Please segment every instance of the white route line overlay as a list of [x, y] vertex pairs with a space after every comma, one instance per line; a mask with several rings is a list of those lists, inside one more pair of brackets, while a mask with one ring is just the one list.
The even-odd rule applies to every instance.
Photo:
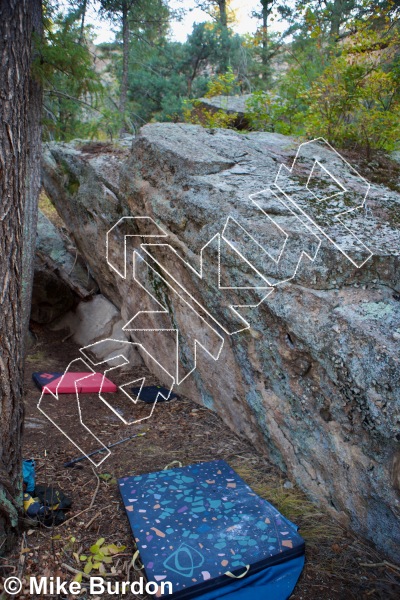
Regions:
[[[92, 464], [97, 467], [110, 456], [111, 452], [84, 422], [82, 418], [81, 403], [78, 389], [79, 387], [78, 382], [93, 376], [96, 373], [90, 365], [81, 358], [77, 358], [70, 362], [66, 368], [63, 375], [57, 385], [55, 394], [48, 387], [44, 386], [37, 405], [38, 410], [80, 451], [82, 455], [89, 459]], [[83, 364], [91, 373], [75, 381], [75, 393], [79, 416], [79, 422], [99, 444], [105, 453], [102, 457], [100, 461], [96, 462], [81, 448], [79, 444], [70, 437], [52, 418], [41, 406], [44, 400], [50, 395], [58, 401], [60, 400], [58, 389], [65, 375], [69, 370], [71, 365], [77, 362]], [[140, 346], [142, 351], [150, 357], [172, 380], [172, 381], [167, 397], [159, 391], [154, 402], [151, 406], [149, 415], [140, 419], [130, 421], [125, 419], [102, 395], [102, 390], [105, 379], [108, 373], [114, 369], [119, 368], [129, 363], [129, 360], [122, 354], [116, 355], [112, 360], [122, 359], [122, 362], [105, 370], [102, 376], [102, 380], [98, 394], [99, 397], [125, 425], [132, 425], [146, 420], [151, 417], [160, 396], [166, 400], [169, 398], [176, 380], [164, 368], [142, 345], [134, 342], [106, 338], [99, 342], [80, 348], [80, 352], [95, 366], [106, 363], [104, 360], [94, 362], [85, 352], [97, 344], [106, 341], [118, 342], [128, 346]], [[141, 391], [145, 382], [145, 378], [140, 378], [128, 382], [118, 387], [131, 401], [135, 405], [139, 399]], [[142, 381], [139, 393], [135, 399], [122, 388], [129, 386], [139, 381]]]
[[[167, 275], [171, 279], [175, 282], [180, 289], [184, 291], [197, 306], [205, 313], [228, 335], [232, 335], [250, 329], [250, 323], [235, 309], [240, 308], [256, 308], [272, 293], [273, 289], [267, 279], [244, 257], [238, 251], [232, 244], [225, 240], [232, 249], [243, 258], [243, 259], [266, 284], [265, 286], [248, 286], [244, 287], [236, 286], [235, 287], [221, 286], [221, 252], [220, 245], [221, 235], [217, 233], [203, 246], [200, 252], [200, 270], [198, 271], [180, 256], [174, 248], [169, 244], [141, 244], [141, 248]], [[212, 314], [174, 277], [170, 273], [161, 262], [156, 259], [147, 249], [148, 247], [159, 246], [164, 246], [169, 248], [177, 258], [197, 276], [201, 281], [204, 277], [203, 262], [203, 254], [205, 250], [215, 240], [217, 240], [218, 246], [218, 289], [223, 290], [269, 290], [257, 304], [250, 304], [238, 305], [232, 304], [228, 305], [234, 314], [244, 323], [244, 327], [231, 332]], [[162, 277], [157, 274], [166, 284], [182, 298], [175, 288]], [[134, 272], [134, 279], [140, 284], [136, 277]], [[200, 319], [204, 320], [196, 310]]]
[[235, 247], [230, 239], [225, 234], [230, 222], [233, 222], [248, 235], [259, 248], [263, 252], [278, 266], [283, 256], [290, 235], [267, 214], [254, 198], [256, 196], [266, 191], [271, 191], [281, 204], [287, 208], [299, 220], [298, 216], [272, 189], [268, 188], [260, 192], [254, 193], [249, 196], [253, 203], [285, 236], [285, 240], [279, 253], [279, 257], [276, 259], [234, 218], [230, 216], [227, 219], [223, 229], [222, 237], [230, 246], [234, 251], [262, 277], [265, 279], [272, 288], [292, 280], [296, 275], [304, 256], [306, 256], [311, 262], [315, 261], [322, 242], [309, 226], [301, 221], [302, 224], [317, 241], [317, 247], [313, 255], [305, 250], [301, 250], [299, 258], [292, 276], [274, 283], [261, 274], [257, 268], [253, 266], [241, 252]]
[[[119, 219], [107, 233], [106, 236], [106, 260], [108, 264], [121, 278], [126, 279], [127, 271], [127, 237], [139, 237], [143, 238], [148, 237], [168, 237], [168, 235], [151, 217], [145, 216], [140, 216], [134, 217], [130, 216], [126, 216]], [[123, 273], [112, 263], [110, 262], [109, 257], [109, 238], [114, 229], [115, 229], [123, 222], [130, 221], [143, 220], [151, 221], [154, 225], [161, 233], [155, 234], [128, 234], [124, 235], [124, 269]]]
[[[340, 217], [365, 207], [366, 201], [371, 185], [365, 178], [360, 175], [352, 165], [323, 138], [319, 137], [307, 142], [300, 144], [290, 169], [283, 164], [280, 165], [275, 181], [273, 185], [284, 195], [286, 199], [294, 205], [308, 221], [318, 229], [322, 235], [332, 243], [355, 267], [360, 268], [373, 256], [373, 252], [344, 224]], [[284, 171], [288, 174], [292, 173], [297, 161], [303, 147], [316, 142], [324, 142], [348, 167], [367, 187], [364, 197], [361, 204], [337, 214], [334, 217], [365, 250], [368, 255], [365, 260], [358, 264], [306, 213], [291, 197], [287, 195], [283, 189], [279, 186], [278, 181]], [[328, 174], [343, 191], [331, 195], [324, 199], [329, 199], [341, 195], [345, 192], [350, 190], [344, 187], [333, 174], [317, 160], [315, 160], [307, 181], [306, 189], [316, 197], [313, 191], [308, 187], [313, 173], [317, 165]], [[305, 225], [304, 221], [297, 215], [300, 221]]]
[[[224, 344], [224, 338], [212, 327], [204, 319], [173, 287], [152, 268], [150, 264], [146, 261], [135, 250], [134, 254], [133, 273], [134, 279], [139, 285], [163, 310], [157, 311], [138, 311], [127, 324], [122, 327], [123, 331], [152, 331], [156, 332], [167, 331], [175, 332], [176, 338], [176, 370], [175, 379], [178, 386], [197, 368], [197, 347], [199, 346], [215, 361], [217, 361], [222, 351]], [[175, 293], [188, 308], [193, 311], [196, 315], [206, 326], [210, 328], [221, 341], [219, 349], [216, 355], [211, 353], [203, 344], [196, 339], [194, 341], [194, 367], [181, 380], [179, 377], [179, 333], [178, 329], [156, 329], [138, 328], [130, 327], [134, 320], [141, 314], [168, 314], [168, 309], [161, 304], [141, 283], [136, 276], [136, 261], [138, 258], [148, 266], [163, 282], [166, 285]]]
[[[373, 255], [371, 250], [341, 221], [340, 217], [364, 206], [370, 187], [369, 183], [323, 138], [317, 138], [300, 145], [290, 169], [281, 163], [275, 181], [272, 186], [249, 196], [252, 203], [286, 236], [277, 260], [233, 217], [228, 215], [221, 235], [217, 233], [200, 251], [200, 272], [180, 257], [174, 248], [169, 244], [140, 244], [141, 249], [157, 264], [161, 267], [174, 282], [214, 321], [230, 336], [250, 328], [249, 323], [234, 309], [241, 308], [257, 308], [272, 292], [277, 285], [291, 280], [296, 274], [304, 255], [314, 263], [322, 242], [305, 221], [291, 209], [289, 202], [296, 207], [299, 212], [355, 266], [360, 269]], [[303, 146], [322, 141], [368, 186], [364, 198], [360, 205], [349, 209], [334, 216], [341, 224], [358, 242], [370, 255], [359, 265], [333, 240], [322, 229], [299, 205], [282, 190], [278, 183], [279, 178], [284, 170], [291, 175]], [[201, 279], [203, 278], [203, 251], [216, 237], [218, 241], [218, 288], [222, 290], [234, 289], [269, 290], [267, 294], [256, 304], [246, 305], [229, 305], [230, 308], [246, 326], [231, 333], [193, 297], [149, 252], [146, 247], [162, 245], [168, 246], [177, 257]], [[319, 242], [313, 255], [302, 250], [294, 272], [292, 276], [276, 283], [272, 283], [252, 265], [225, 235], [230, 220], [240, 228], [278, 265], [283, 255], [289, 236], [262, 208], [255, 199], [255, 196], [269, 190], [302, 224]], [[106, 260], [108, 264], [121, 278], [126, 279], [127, 275], [127, 237], [155, 238], [160, 237], [168, 237], [167, 232], [150, 217], [146, 216], [128, 217], [122, 217], [106, 234]], [[220, 242], [221, 237], [230, 247], [237, 254], [242, 258], [267, 285], [251, 287], [227, 287], [221, 286], [220, 270]], [[124, 234], [124, 269], [122, 273], [110, 260], [109, 244], [112, 233], [124, 220], [148, 220], [155, 226], [159, 233], [153, 234]], [[157, 273], [161, 278], [199, 318], [209, 326], [222, 341], [220, 348], [216, 356], [212, 354], [195, 338], [194, 345], [194, 367], [182, 380], [170, 374], [146, 349], [142, 344], [127, 341], [126, 344], [137, 345], [173, 380], [167, 399], [170, 395], [175, 382], [180, 383], [196, 369], [197, 363], [197, 344], [204, 349], [214, 360], [218, 360], [224, 344], [224, 340], [174, 288]], [[47, 388], [43, 388], [37, 407], [73, 445], [96, 466], [100, 465], [111, 453], [82, 420], [77, 380], [75, 384], [77, 404], [81, 424], [103, 447], [105, 454], [98, 463], [91, 459], [40, 406], [46, 389], [55, 398], [59, 401], [58, 386], [55, 394]], [[121, 385], [119, 388], [135, 405], [138, 400], [146, 378], [140, 378]], [[122, 328], [126, 331], [136, 331], [128, 327], [139, 314], [150, 313], [163, 313], [168, 312], [135, 277], [135, 265], [137, 259], [144, 260], [135, 250], [134, 255], [134, 279], [161, 307], [163, 311], [138, 311], [134, 317]], [[102, 395], [102, 383], [99, 393], [99, 398], [127, 425], [140, 422], [151, 417], [159, 396], [166, 397], [159, 393], [151, 408], [150, 414], [142, 419], [131, 421], [127, 421]], [[309, 175], [306, 187], [311, 194], [316, 195], [308, 186], [316, 166], [324, 170], [337, 184], [344, 191], [333, 194], [325, 199], [328, 199], [348, 191], [319, 161], [315, 160]], [[142, 380], [140, 391], [135, 400], [123, 388]], [[113, 359], [122, 358], [124, 362], [106, 369], [103, 374], [103, 383], [107, 373], [129, 363], [125, 356], [117, 355]], [[177, 337], [177, 362], [179, 346], [179, 333], [177, 329], [167, 330], [163, 329], [155, 330], [138, 329], [137, 331], [174, 331]], [[84, 352], [98, 342], [80, 349], [83, 355], [88, 358]], [[83, 359], [76, 359], [67, 366], [63, 376], [68, 372], [72, 363]], [[105, 360], [95, 363], [89, 358], [93, 365], [104, 364]], [[91, 372], [95, 373], [91, 367], [82, 361]], [[286, 198], [288, 204], [282, 199], [281, 194]], [[176, 375], [178, 375], [178, 361], [177, 363]], [[279, 194], [274, 191], [275, 186]], [[149, 268], [153, 268], [145, 261]], [[118, 342], [122, 340], [111, 340]], [[88, 375], [82, 379], [92, 376]]]
[[[94, 466], [98, 467], [111, 453], [101, 441], [83, 421], [81, 411], [77, 382], [92, 376], [95, 372], [83, 359], [79, 358], [71, 361], [65, 370], [63, 375], [57, 385], [55, 393], [45, 386], [42, 388], [42, 392], [37, 405], [38, 410], [72, 443], [76, 448], [92, 462]], [[58, 401], [59, 399], [58, 389], [65, 375], [69, 370], [70, 366], [74, 363], [79, 361], [84, 364], [87, 369], [93, 373], [75, 381], [75, 390], [77, 401], [80, 423], [96, 440], [103, 449], [105, 453], [101, 460], [97, 463], [77, 444], [51, 417], [41, 406], [43, 400], [47, 398], [49, 394]], [[104, 380], [105, 375], [103, 375], [102, 385]]]
[[[102, 385], [98, 394], [100, 398], [125, 425], [132, 425], [143, 421], [151, 417], [154, 411], [155, 406], [160, 396], [166, 400], [169, 398], [176, 380], [146, 349], [142, 344], [136, 342], [108, 338], [86, 346], [79, 350], [95, 367], [108, 362], [103, 359], [96, 362], [88, 356], [87, 352], [97, 344], [101, 344], [105, 341], [110, 341], [117, 342], [126, 347], [131, 347], [138, 346], [152, 360], [163, 370], [165, 374], [172, 379], [168, 395], [166, 396], [159, 391], [153, 404], [151, 404], [150, 414], [140, 419], [130, 420], [125, 419], [109, 402], [102, 394]], [[123, 389], [139, 381], [143, 381], [139, 389], [141, 390], [145, 381], [145, 377], [132, 380], [117, 387], [130, 399], [130, 401], [135, 405], [140, 398], [140, 391], [135, 400], [125, 389]], [[116, 362], [118, 358], [124, 361], [105, 369], [103, 379], [110, 372], [130, 363], [124, 354], [118, 354], [111, 359]]]

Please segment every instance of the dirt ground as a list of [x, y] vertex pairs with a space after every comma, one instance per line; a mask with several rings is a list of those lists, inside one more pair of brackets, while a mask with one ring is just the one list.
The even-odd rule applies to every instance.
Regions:
[[[89, 425], [104, 444], [108, 445], [135, 433], [146, 433], [115, 448], [110, 456], [96, 470], [87, 459], [72, 468], [63, 468], [64, 463], [81, 454], [36, 407], [40, 394], [32, 380], [32, 372], [45, 370], [63, 372], [67, 364], [80, 356], [78, 347], [69, 339], [65, 339], [66, 332], [51, 332], [37, 325], [33, 330], [37, 340], [27, 356], [25, 382], [25, 434], [23, 448], [23, 458], [34, 458], [37, 465], [37, 483], [57, 486], [72, 498], [73, 504], [66, 522], [57, 527], [46, 528], [27, 523], [17, 553], [0, 560], [1, 576], [19, 575], [26, 583], [18, 598], [63, 598], [59, 595], [31, 596], [26, 592], [29, 576], [59, 576], [64, 580], [72, 580], [85, 563], [79, 560], [100, 537], [105, 539], [104, 545], [115, 544], [120, 548], [105, 567], [111, 581], [133, 580], [142, 574], [130, 565], [134, 551], [133, 538], [120, 497], [116, 480], [120, 477], [160, 470], [173, 461], [180, 461], [183, 465], [216, 459], [225, 459], [256, 492], [274, 504], [287, 517], [297, 523], [306, 542], [306, 565], [291, 600], [346, 600], [366, 598], [383, 600], [400, 597], [400, 567], [392, 564], [367, 544], [344, 531], [314, 505], [265, 458], [257, 454], [253, 447], [230, 431], [216, 414], [184, 397], [158, 405], [151, 419], [127, 428], [94, 394], [82, 397], [82, 411]], [[75, 396], [65, 395], [60, 402], [51, 407], [53, 420], [67, 430], [69, 422], [75, 423]], [[99, 447], [97, 441], [81, 435], [86, 452]], [[138, 418], [148, 415], [149, 406], [138, 401], [137, 410]], [[135, 377], [148, 375], [138, 368]], [[121, 596], [104, 594], [101, 598], [116, 598]], [[82, 586], [87, 585], [87, 577], [83, 577]], [[144, 598], [130, 594], [129, 598]], [[91, 597], [84, 591], [82, 597]]]

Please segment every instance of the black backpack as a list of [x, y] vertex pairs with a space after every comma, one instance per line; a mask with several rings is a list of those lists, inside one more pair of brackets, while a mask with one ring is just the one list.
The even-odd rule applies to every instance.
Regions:
[[42, 506], [49, 508], [42, 514], [38, 515], [38, 519], [46, 526], [59, 525], [66, 520], [66, 512], [72, 507], [72, 500], [59, 489], [51, 486], [37, 485], [34, 491], [34, 496], [39, 499]]

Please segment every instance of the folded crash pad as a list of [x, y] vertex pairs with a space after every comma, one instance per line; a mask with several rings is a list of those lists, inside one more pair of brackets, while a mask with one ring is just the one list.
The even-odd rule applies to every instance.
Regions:
[[148, 580], [160, 584], [169, 581], [172, 585], [173, 592], [170, 597], [166, 586], [164, 595], [172, 598], [210, 600], [223, 597], [239, 600], [262, 598], [273, 600], [286, 600], [291, 594], [304, 565], [304, 541], [297, 532], [297, 527], [283, 516], [276, 508], [256, 494], [225, 461], [212, 461], [179, 468], [119, 479], [119, 488]]
[[108, 379], [104, 377], [102, 373], [80, 372], [54, 373], [56, 372], [40, 372], [38, 373], [33, 373], [32, 378], [35, 383], [45, 394], [50, 393], [55, 393], [68, 394], [77, 392], [80, 393], [113, 392], [117, 392], [117, 386]]
[[175, 398], [177, 398], [177, 394], [170, 392], [170, 390], [161, 386], [144, 386], [142, 387], [135, 387], [131, 388], [131, 392], [142, 401], [146, 403], [154, 403], [157, 398], [157, 402], [169, 401]]

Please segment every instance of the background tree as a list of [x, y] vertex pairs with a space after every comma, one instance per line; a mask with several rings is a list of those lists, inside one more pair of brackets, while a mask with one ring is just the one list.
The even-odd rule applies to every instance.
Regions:
[[101, 12], [105, 17], [120, 25], [122, 32], [122, 75], [119, 102], [119, 109], [122, 114], [125, 114], [128, 86], [128, 74], [129, 56], [130, 44], [129, 21], [128, 19], [130, 10], [137, 6], [140, 0], [100, 0]]
[[216, 35], [218, 35], [220, 39], [221, 52], [220, 63], [220, 72], [225, 72], [230, 64], [230, 50], [231, 32], [228, 25], [234, 21], [234, 13], [230, 7], [230, 0], [196, 0], [197, 6], [212, 17], [217, 26], [214, 30]]
[[208, 23], [194, 24], [192, 33], [188, 37], [187, 43], [185, 45], [185, 52], [186, 56], [185, 65], [185, 70], [187, 74], [187, 97], [190, 98], [203, 95], [206, 90], [205, 81], [200, 91], [194, 90], [194, 83], [203, 73], [203, 80], [206, 79], [206, 70], [208, 65], [211, 65], [218, 53], [217, 46], [217, 39], [214, 33], [213, 27]]
[[[162, 36], [162, 32], [163, 26], [168, 26], [169, 12], [167, 4], [164, 0], [100, 0], [101, 14], [120, 26], [122, 42], [122, 68], [119, 98], [119, 110], [122, 116], [126, 115], [127, 108], [130, 62], [130, 58], [132, 55], [132, 41], [137, 38], [138, 33], [146, 40], [149, 32], [156, 25], [159, 29], [159, 35]], [[122, 127], [121, 132], [126, 128]]]
[[260, 0], [260, 9], [252, 12], [252, 16], [261, 22], [254, 36], [248, 36], [246, 44], [253, 52], [252, 77], [261, 79], [261, 84], [257, 86], [257, 81], [252, 81], [256, 88], [261, 87], [265, 89], [270, 84], [273, 73], [273, 67], [272, 62], [274, 58], [278, 53], [285, 39], [285, 35], [279, 35], [271, 30], [270, 25], [273, 17], [278, 19], [281, 14], [283, 7], [279, 0]]
[[67, 141], [76, 137], [88, 136], [94, 132], [94, 122], [100, 113], [101, 97], [104, 91], [104, 87], [101, 83], [99, 74], [95, 71], [94, 57], [88, 45], [90, 38], [86, 31], [82, 36], [82, 27], [81, 12], [80, 8], [69, 11], [65, 14], [54, 12], [51, 6], [47, 6], [44, 21], [44, 34], [38, 48], [37, 56], [34, 65], [35, 75], [43, 82], [44, 90], [44, 132], [45, 138]]
[[261, 42], [261, 61], [263, 68], [262, 78], [266, 79], [267, 75], [270, 57], [269, 48], [269, 21], [272, 13], [277, 4], [277, 0], [260, 0], [261, 7], [261, 11], [254, 11], [252, 16], [254, 16], [262, 21], [261, 27], [257, 33], [258, 36]]
[[[193, 82], [201, 75], [207, 79], [217, 73], [225, 73], [230, 66], [234, 71], [239, 71], [240, 61], [240, 55], [243, 39], [238, 35], [233, 33], [229, 28], [222, 34], [220, 25], [216, 23], [203, 22], [205, 23], [195, 24], [192, 32], [188, 37], [187, 41], [184, 46], [186, 58], [183, 68], [188, 74], [190, 82], [188, 86], [188, 97], [198, 96], [198, 93], [194, 94], [192, 90]], [[207, 81], [203, 82], [203, 88]]]
[[[40, 82], [33, 80], [31, 76], [32, 48], [33, 37], [39, 37], [41, 33], [41, 2], [37, 0], [0, 0], [0, 79], [1, 83], [0, 122], [1, 131], [0, 142], [1, 195], [0, 218], [0, 271], [1, 291], [0, 332], [0, 397], [1, 407], [0, 430], [0, 538], [3, 553], [13, 545], [18, 528], [18, 518], [22, 506], [21, 437], [23, 414], [22, 386], [23, 370], [24, 324], [27, 320], [24, 311], [27, 307], [29, 296], [30, 278], [23, 280], [28, 274], [22, 269], [32, 264], [32, 249], [35, 236], [33, 228], [36, 221], [38, 174], [38, 159], [40, 155], [40, 117], [41, 89]], [[24, 244], [24, 229], [27, 239]]]
[[355, 0], [298, 0], [295, 4], [295, 9], [291, 12], [292, 22], [298, 30], [303, 29], [304, 36], [304, 26], [308, 31], [312, 30], [327, 34], [330, 42], [336, 42], [339, 38], [340, 29], [355, 16], [356, 12], [365, 8], [366, 3]]
[[211, 16], [215, 20], [223, 27], [227, 27], [229, 22], [231, 22], [233, 18], [233, 15], [229, 5], [231, 0], [196, 0], [196, 5], [202, 10]]

